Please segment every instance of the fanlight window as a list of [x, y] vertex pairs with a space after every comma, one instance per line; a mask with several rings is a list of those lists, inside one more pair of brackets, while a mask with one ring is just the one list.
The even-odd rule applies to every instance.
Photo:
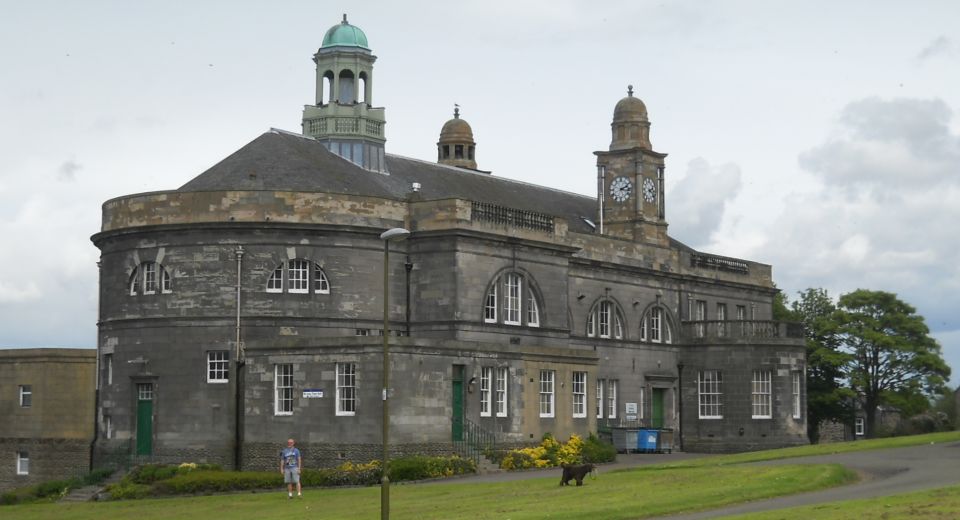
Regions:
[[624, 338], [624, 320], [622, 311], [616, 303], [610, 300], [602, 300], [595, 305], [588, 315], [586, 328], [587, 336], [592, 337], [620, 339]]
[[672, 330], [666, 316], [665, 308], [658, 306], [650, 308], [643, 317], [641, 321], [641, 340], [656, 343], [672, 343]]
[[329, 294], [330, 290], [329, 280], [320, 265], [305, 259], [292, 259], [275, 267], [267, 283], [266, 291], [270, 293], [280, 293], [284, 292], [305, 294], [310, 292], [311, 286], [314, 293], [321, 294]]
[[164, 294], [172, 292], [171, 277], [167, 269], [162, 265], [156, 262], [149, 262], [143, 262], [133, 269], [129, 279], [128, 286], [130, 295], [148, 295], [162, 293]]
[[517, 326], [540, 327], [540, 312], [537, 294], [527, 278], [522, 273], [510, 272], [497, 277], [490, 286], [484, 301], [484, 323], [500, 323]]

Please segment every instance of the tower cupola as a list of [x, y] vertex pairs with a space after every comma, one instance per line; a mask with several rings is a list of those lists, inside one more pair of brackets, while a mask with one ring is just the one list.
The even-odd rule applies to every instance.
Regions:
[[454, 116], [443, 125], [438, 143], [438, 163], [477, 170], [477, 165], [475, 158], [475, 151], [476, 145], [471, 127], [468, 122], [460, 118], [459, 107], [455, 105]]
[[373, 88], [373, 65], [376, 60], [370, 49], [366, 35], [360, 28], [350, 24], [345, 13], [341, 22], [326, 31], [321, 46], [313, 57], [316, 67], [316, 102], [303, 108], [302, 133], [321, 141], [331, 151], [369, 170], [387, 172], [384, 158], [385, 132], [385, 109], [372, 106]]
[[652, 149], [649, 137], [650, 124], [645, 103], [633, 95], [633, 86], [629, 84], [627, 97], [622, 98], [615, 106], [612, 124], [612, 140], [610, 146], [610, 151], [630, 149], [637, 147], [648, 150]]

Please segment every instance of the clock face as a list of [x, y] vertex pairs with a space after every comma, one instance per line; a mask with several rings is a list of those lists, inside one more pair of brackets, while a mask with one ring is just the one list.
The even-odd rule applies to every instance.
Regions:
[[643, 183], [643, 195], [646, 202], [651, 203], [655, 200], [656, 196], [656, 187], [654, 183], [651, 179], [645, 179]]
[[631, 181], [625, 177], [616, 177], [610, 185], [610, 193], [613, 199], [617, 202], [623, 202], [629, 199], [633, 189]]

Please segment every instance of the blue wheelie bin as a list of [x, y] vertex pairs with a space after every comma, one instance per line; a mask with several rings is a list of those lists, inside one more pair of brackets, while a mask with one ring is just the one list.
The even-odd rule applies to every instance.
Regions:
[[657, 451], [658, 445], [658, 430], [654, 429], [639, 429], [637, 448], [639, 452], [646, 453], [653, 453]]

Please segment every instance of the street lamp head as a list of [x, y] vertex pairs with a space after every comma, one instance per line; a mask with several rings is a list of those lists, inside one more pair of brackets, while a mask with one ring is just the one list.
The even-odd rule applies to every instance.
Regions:
[[384, 232], [380, 235], [380, 239], [386, 241], [401, 241], [405, 239], [410, 235], [410, 231], [406, 229], [402, 228], [393, 228]]

